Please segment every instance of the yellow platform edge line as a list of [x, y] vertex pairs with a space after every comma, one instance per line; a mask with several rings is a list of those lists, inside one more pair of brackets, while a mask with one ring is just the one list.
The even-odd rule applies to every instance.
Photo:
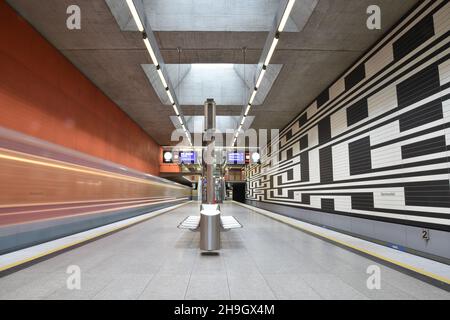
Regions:
[[0, 267], [0, 272], [13, 268], [22, 264], [27, 263], [40, 258], [57, 252], [77, 245], [100, 237], [120, 230], [151, 219], [156, 217], [167, 212], [174, 210], [180, 207], [192, 202], [191, 200], [171, 207], [161, 209], [159, 210], [164, 210], [150, 217], [145, 218], [126, 224], [122, 226], [113, 228], [109, 230], [95, 234], [71, 243], [48, 250], [34, 256]]
[[[397, 265], [401, 267], [445, 283], [450, 285], [450, 279], [433, 273], [420, 268], [415, 267], [405, 263], [392, 259], [371, 251], [345, 242], [319, 232], [302, 227], [296, 224], [290, 220], [291, 218], [259, 208], [253, 207], [249, 205], [233, 201], [235, 203], [251, 210], [259, 213], [275, 220], [277, 220], [289, 225], [295, 228], [318, 236], [352, 249], [388, 262]], [[264, 211], [271, 213], [269, 214], [265, 213]]]

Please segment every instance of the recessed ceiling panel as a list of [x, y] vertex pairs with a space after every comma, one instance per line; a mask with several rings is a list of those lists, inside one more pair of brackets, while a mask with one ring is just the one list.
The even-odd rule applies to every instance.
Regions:
[[[243, 106], [248, 100], [248, 95], [255, 83], [255, 78], [256, 65], [251, 64], [167, 64], [163, 67], [165, 67], [176, 93], [178, 101], [182, 105], [203, 105], [207, 98], [214, 98], [217, 105], [239, 105]], [[254, 103], [254, 105], [259, 105], [263, 103], [273, 84], [282, 68], [282, 65], [272, 64], [267, 67], [267, 75], [263, 80]], [[142, 67], [163, 104], [170, 105], [169, 101], [162, 85], [158, 78], [154, 65], [146, 64]]]
[[[222, 133], [226, 133], [231, 130], [234, 134], [234, 130], [239, 126], [240, 116], [216, 116], [216, 129]], [[187, 129], [192, 133], [203, 133], [204, 129], [204, 116], [185, 116], [186, 124]], [[244, 126], [243, 127], [244, 130], [248, 129], [251, 125], [254, 119], [254, 116], [248, 116]], [[181, 127], [176, 116], [170, 116], [171, 120], [175, 128], [181, 128]]]
[[[203, 0], [143, 0], [145, 10], [147, 18], [153, 31], [232, 31], [236, 32], [249, 31], [257, 32], [260, 31], [270, 31], [273, 27], [274, 17], [281, 4], [280, 0]], [[122, 30], [127, 31], [136, 31], [137, 28], [123, 4], [125, 0], [105, 0]], [[284, 30], [288, 32], [298, 32], [299, 30], [295, 22], [290, 17]]]

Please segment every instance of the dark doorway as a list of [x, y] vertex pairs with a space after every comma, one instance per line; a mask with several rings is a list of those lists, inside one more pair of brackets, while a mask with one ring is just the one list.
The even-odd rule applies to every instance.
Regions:
[[245, 193], [246, 183], [233, 183], [233, 200], [238, 202], [245, 203]]

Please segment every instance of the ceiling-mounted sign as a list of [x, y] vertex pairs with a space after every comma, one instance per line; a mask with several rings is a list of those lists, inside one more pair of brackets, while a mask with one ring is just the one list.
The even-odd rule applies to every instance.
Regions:
[[227, 163], [230, 164], [245, 164], [246, 159], [245, 158], [245, 153], [243, 152], [229, 152], [227, 155]]
[[195, 164], [197, 159], [197, 153], [194, 151], [180, 151], [179, 154], [179, 163], [188, 164]]

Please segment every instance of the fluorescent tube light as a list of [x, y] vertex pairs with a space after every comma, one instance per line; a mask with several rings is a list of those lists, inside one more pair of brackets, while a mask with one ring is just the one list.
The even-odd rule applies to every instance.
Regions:
[[280, 37], [276, 36], [273, 41], [270, 48], [267, 56], [264, 62], [264, 65], [268, 66], [271, 59], [277, 45], [279, 38]]
[[292, 9], [295, 2], [295, 0], [289, 0], [289, 1], [283, 14], [283, 16], [280, 22], [280, 24], [278, 28], [278, 31], [281, 32], [283, 31], [289, 17]]
[[158, 62], [155, 54], [152, 48], [148, 39], [149, 38], [144, 38], [143, 40], [146, 47], [149, 53], [153, 63], [156, 67], [158, 64]]
[[157, 68], [157, 72], [160, 78], [162, 83], [163, 83], [164, 88], [167, 88], [168, 86], [163, 74], [160, 68]]
[[173, 104], [173, 108], [175, 112], [176, 115], [179, 116], [179, 112], [177, 107], [176, 104]]
[[174, 100], [170, 92], [170, 90], [166, 90], [168, 96], [171, 104], [175, 103], [174, 102]]
[[251, 107], [250, 103], [247, 107], [244, 115], [247, 116], [251, 108]]
[[249, 103], [250, 104], [252, 104], [257, 92], [257, 90], [254, 90], [250, 98]]
[[144, 31], [144, 28], [138, 13], [136, 8], [133, 2], [133, 0], [126, 0], [127, 4], [129, 8], [133, 18], [137, 26], [139, 31], [142, 32]]
[[266, 72], [265, 66], [263, 66], [263, 68], [260, 73], [258, 79], [256, 83], [256, 88], [260, 88], [259, 87], [264, 76]]

